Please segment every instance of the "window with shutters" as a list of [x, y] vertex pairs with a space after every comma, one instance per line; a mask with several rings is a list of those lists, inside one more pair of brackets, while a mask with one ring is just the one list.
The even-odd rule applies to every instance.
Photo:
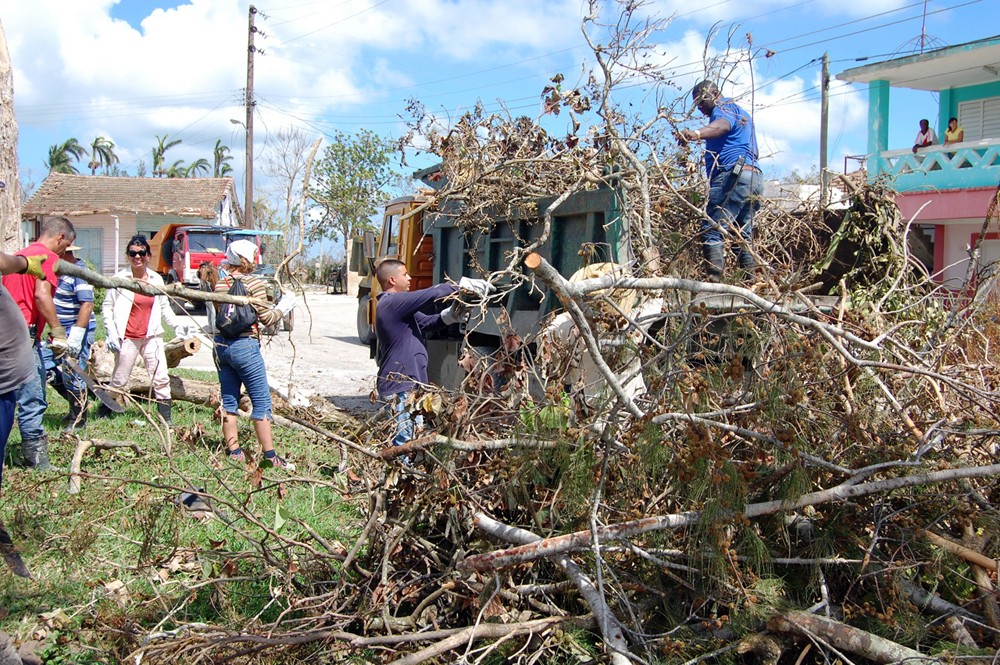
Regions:
[[87, 229], [77, 228], [77, 235], [74, 241], [74, 244], [83, 248], [73, 253], [76, 258], [86, 260], [98, 273], [103, 271], [103, 229]]
[[1000, 139], [1000, 97], [994, 97], [959, 103], [958, 118], [959, 124], [964, 130], [964, 141], [976, 141], [984, 139]]

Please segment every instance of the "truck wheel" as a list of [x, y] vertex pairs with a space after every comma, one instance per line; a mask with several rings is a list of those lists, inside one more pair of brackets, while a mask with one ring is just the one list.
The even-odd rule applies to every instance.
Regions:
[[368, 321], [367, 315], [370, 298], [370, 294], [365, 294], [359, 298], [359, 303], [357, 317], [357, 329], [360, 342], [364, 345], [369, 345], [374, 337], [374, 332]]
[[294, 327], [294, 311], [290, 311], [287, 316], [282, 319], [282, 330], [287, 332], [291, 332]]
[[166, 275], [165, 280], [164, 280], [166, 284], [170, 284], [180, 281], [177, 273], [174, 269], [170, 269]]

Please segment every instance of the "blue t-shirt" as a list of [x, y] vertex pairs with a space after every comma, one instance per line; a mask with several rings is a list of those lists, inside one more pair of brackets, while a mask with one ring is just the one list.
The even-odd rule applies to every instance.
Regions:
[[717, 138], [706, 140], [705, 162], [709, 181], [719, 172], [731, 169], [742, 155], [745, 159], [745, 165], [759, 168], [757, 159], [758, 149], [752, 117], [730, 98], [723, 98], [717, 103], [710, 116], [710, 122], [722, 119], [729, 121], [731, 128], [729, 132]]
[[[94, 303], [93, 286], [84, 280], [68, 275], [61, 275], [59, 279], [53, 297], [53, 301], [60, 324], [68, 328], [76, 325], [82, 303], [87, 302]], [[86, 329], [90, 330], [96, 330], [96, 316], [92, 313]], [[85, 261], [78, 259], [76, 265], [86, 267]]]

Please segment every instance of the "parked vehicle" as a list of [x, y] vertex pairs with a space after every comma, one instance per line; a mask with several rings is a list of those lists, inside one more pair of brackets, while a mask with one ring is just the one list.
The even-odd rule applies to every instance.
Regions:
[[199, 288], [198, 268], [205, 262], [211, 263], [217, 267], [225, 257], [226, 239], [224, 234], [227, 229], [223, 227], [193, 225], [172, 223], [164, 225], [150, 240], [152, 254], [151, 266], [164, 277], [166, 283], [182, 282], [190, 288]]
[[[435, 212], [402, 218], [427, 200], [421, 196], [405, 196], [386, 203], [381, 228], [377, 234], [367, 234], [363, 246], [365, 261], [361, 261], [358, 316], [358, 335], [362, 343], [370, 346], [375, 357], [374, 319], [379, 288], [373, 270], [380, 260], [392, 258], [403, 261], [412, 279], [411, 290], [418, 290], [450, 279], [456, 282], [463, 276], [482, 277], [473, 270], [475, 263], [492, 273], [505, 267], [516, 244], [523, 246], [541, 237], [542, 225], [538, 216], [515, 219], [498, 219], [490, 233], [471, 236], [456, 225], [447, 201]], [[490, 305], [485, 316], [471, 319], [464, 330], [457, 324], [427, 337], [428, 375], [432, 382], [445, 387], [456, 387], [463, 377], [457, 363], [466, 342], [481, 355], [493, 353], [501, 347], [505, 331], [511, 330], [524, 339], [536, 333], [543, 318], [558, 306], [558, 301], [543, 285], [537, 284], [533, 290], [526, 286], [518, 287]], [[538, 251], [562, 274], [568, 277], [585, 265], [582, 248], [587, 248], [587, 263], [606, 262], [627, 263], [627, 231], [621, 221], [619, 192], [612, 187], [573, 194], [555, 210], [550, 239]], [[443, 178], [434, 183], [427, 177], [439, 171], [437, 166], [413, 174], [434, 189], [445, 185]], [[544, 211], [554, 199], [545, 198], [537, 200], [537, 211]]]

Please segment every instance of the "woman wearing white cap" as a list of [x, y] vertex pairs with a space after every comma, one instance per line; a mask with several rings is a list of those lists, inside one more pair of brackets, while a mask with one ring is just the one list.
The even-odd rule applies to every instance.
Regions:
[[[190, 336], [189, 328], [180, 322], [174, 314], [166, 295], [148, 296], [123, 289], [109, 289], [101, 309], [107, 333], [106, 344], [117, 357], [110, 387], [120, 390], [126, 386], [137, 358], [141, 353], [152, 382], [153, 395], [158, 404], [158, 412], [171, 425], [171, 397], [167, 364], [162, 337], [164, 321], [182, 338]], [[116, 274], [116, 278], [131, 278], [145, 282], [152, 286], [163, 286], [162, 276], [147, 268], [150, 256], [150, 247], [145, 235], [136, 235], [127, 243], [127, 254], [129, 266]], [[103, 403], [96, 414], [100, 417], [108, 417], [113, 414]]]
[[[274, 467], [294, 470], [294, 465], [277, 455], [273, 445], [271, 418], [272, 404], [265, 366], [260, 350], [258, 324], [267, 327], [275, 325], [296, 306], [298, 300], [294, 294], [283, 294], [276, 306], [252, 305], [257, 323], [242, 323], [238, 306], [216, 304], [217, 333], [214, 339], [214, 357], [219, 376], [224, 411], [222, 431], [230, 459], [235, 462], [245, 462], [245, 455], [239, 443], [237, 417], [241, 385], [245, 386], [252, 403], [252, 417], [256, 435], [265, 457]], [[227, 247], [226, 260], [230, 274], [220, 277], [216, 287], [216, 293], [228, 293], [239, 283], [250, 297], [263, 301], [267, 298], [266, 283], [253, 275], [258, 249], [256, 244], [248, 240], [236, 240]]]

